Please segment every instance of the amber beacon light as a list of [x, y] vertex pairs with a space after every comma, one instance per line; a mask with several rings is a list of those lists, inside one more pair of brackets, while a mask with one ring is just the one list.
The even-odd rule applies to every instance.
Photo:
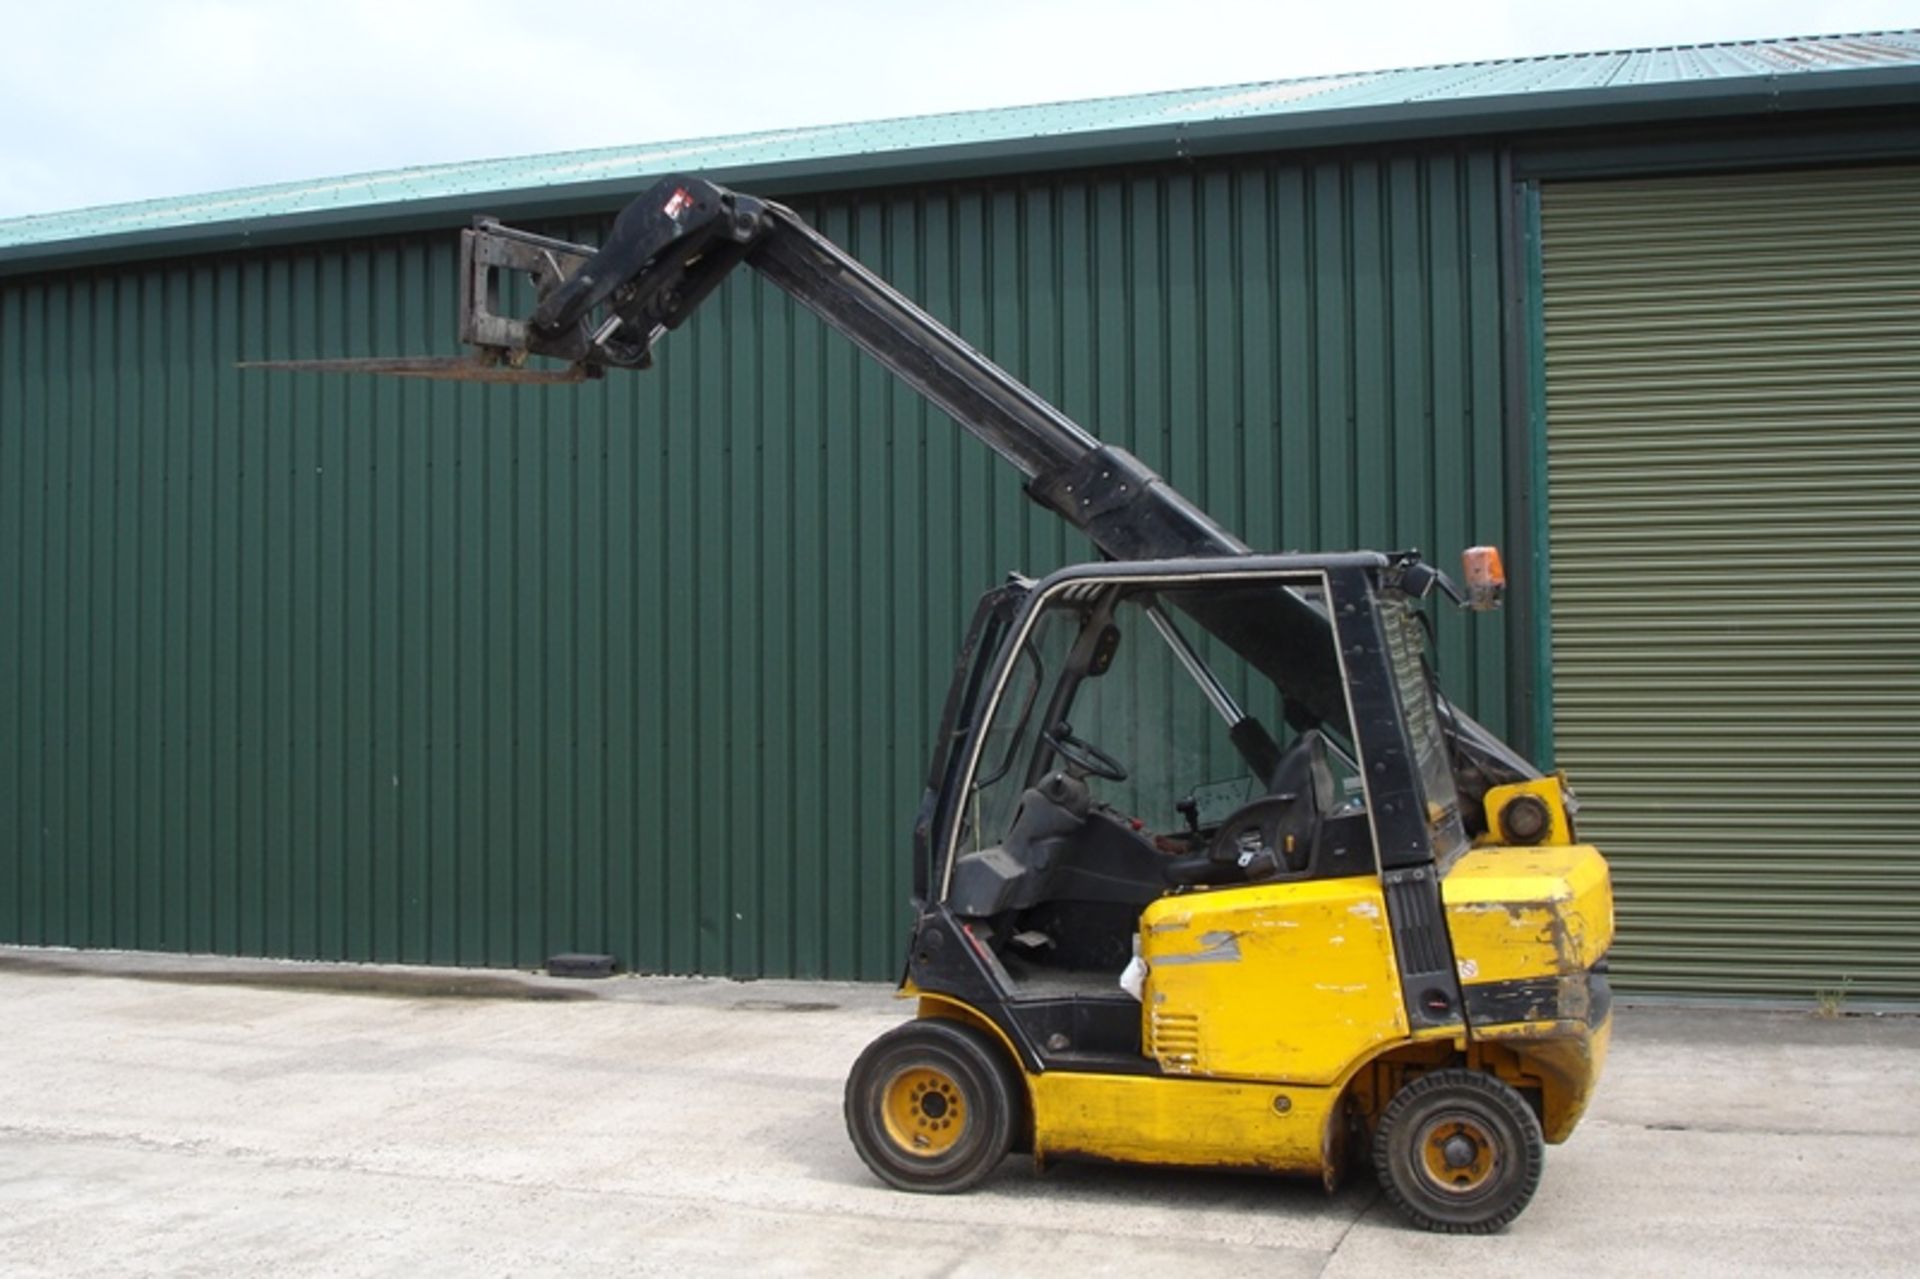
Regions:
[[1463, 577], [1466, 587], [1469, 607], [1476, 611], [1488, 611], [1499, 608], [1502, 602], [1506, 585], [1504, 569], [1497, 547], [1488, 545], [1467, 548], [1462, 554]]

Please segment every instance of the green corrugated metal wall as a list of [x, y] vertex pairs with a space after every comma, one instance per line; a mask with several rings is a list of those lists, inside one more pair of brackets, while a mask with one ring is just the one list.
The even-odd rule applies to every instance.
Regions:
[[[0, 939], [24, 942], [463, 964], [534, 965], [556, 950], [609, 950], [640, 970], [885, 977], [894, 971], [908, 896], [908, 830], [946, 674], [973, 597], [1009, 569], [1043, 570], [1085, 550], [1022, 499], [1011, 472], [760, 281], [735, 281], [669, 347], [659, 371], [575, 389], [486, 388], [234, 371], [234, 359], [450, 350], [454, 237], [439, 235], [0, 281]], [[1492, 153], [1462, 150], [1302, 165], [1278, 160], [800, 202], [823, 229], [1107, 438], [1131, 448], [1259, 546], [1458, 546], [1502, 536], [1497, 183]], [[1456, 696], [1497, 727], [1506, 719], [1504, 636], [1443, 619], [1442, 667]]]
[[1610, 855], [1620, 901], [1616, 978], [1635, 989], [1810, 998], [1822, 990], [1866, 999], [1920, 999], [1920, 599], [1920, 177], [1920, 166], [1547, 185], [1543, 205], [1556, 751], [1586, 801], [1581, 827]]

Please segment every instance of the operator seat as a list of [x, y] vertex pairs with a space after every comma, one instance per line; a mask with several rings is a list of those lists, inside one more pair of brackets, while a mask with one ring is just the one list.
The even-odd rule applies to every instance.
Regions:
[[1324, 740], [1318, 729], [1302, 733], [1288, 749], [1276, 769], [1268, 793], [1244, 805], [1219, 826], [1204, 853], [1174, 859], [1164, 865], [1167, 882], [1181, 886], [1237, 884], [1307, 871], [1312, 867], [1325, 817], [1335, 806], [1335, 783]]

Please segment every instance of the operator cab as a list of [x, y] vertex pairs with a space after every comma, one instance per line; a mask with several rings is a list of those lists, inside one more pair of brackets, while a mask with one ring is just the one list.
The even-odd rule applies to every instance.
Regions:
[[1358, 874], [1373, 870], [1364, 799], [1348, 745], [1325, 727], [1290, 733], [1284, 749], [1267, 725], [1285, 723], [1279, 694], [1271, 680], [1194, 625], [1189, 606], [1254, 613], [1286, 584], [1272, 580], [1188, 585], [1122, 579], [1049, 592], [1037, 603], [985, 730], [946, 890], [948, 906], [990, 943], [1017, 987], [1113, 990], [1130, 957], [1139, 911], [1159, 896], [1188, 887]]
[[[1424, 758], [1430, 831], [1442, 856], [1467, 846], [1425, 671], [1419, 622], [1405, 598], [1376, 589], [1381, 557], [1361, 557], [1368, 572], [1250, 570], [1248, 560], [1199, 573], [1174, 565], [1093, 565], [989, 597], [1000, 621], [975, 637], [975, 664], [950, 703], [949, 751], [935, 765], [943, 815], [929, 856], [927, 891], [981, 950], [1010, 1015], [1026, 1024], [1032, 1040], [1120, 1058], [1139, 1056], [1139, 1006], [1120, 981], [1135, 953], [1141, 911], [1162, 896], [1249, 884], [1378, 875], [1380, 866], [1363, 765], [1365, 748]], [[1393, 711], [1374, 716], [1375, 740], [1356, 743], [1349, 723], [1314, 722], [1285, 697], [1289, 670], [1306, 663], [1342, 672]], [[1348, 660], [1336, 652], [1301, 653], [1293, 618], [1302, 599], [1320, 610], [1348, 607], [1382, 617], [1371, 652]], [[1400, 746], [1407, 720], [1425, 729], [1424, 750]], [[1307, 637], [1332, 649], [1334, 627]]]

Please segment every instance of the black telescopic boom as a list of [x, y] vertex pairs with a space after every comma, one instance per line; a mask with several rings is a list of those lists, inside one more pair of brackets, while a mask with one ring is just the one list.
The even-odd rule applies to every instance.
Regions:
[[[785, 208], [690, 176], [672, 176], [656, 183], [619, 214], [605, 243], [597, 251], [486, 227], [468, 234], [518, 237], [513, 252], [535, 254], [550, 285], [525, 326], [490, 315], [463, 319], [463, 332], [487, 353], [515, 366], [530, 352], [568, 360], [587, 371], [650, 365], [652, 343], [682, 322], [736, 265], [748, 264], [863, 349], [1023, 473], [1027, 494], [1083, 532], [1111, 559], [1136, 560], [1248, 554], [1250, 549], [1126, 451], [1102, 442]], [[1185, 606], [1200, 624], [1240, 651], [1263, 651], [1265, 671], [1283, 690], [1295, 726], [1347, 725], [1345, 693], [1330, 628], [1316, 604], [1283, 590], [1274, 601], [1282, 615], [1263, 624], [1201, 601]], [[1454, 711], [1465, 791], [1538, 775], [1538, 771], [1471, 719]]]
[[524, 350], [592, 365], [645, 367], [654, 339], [680, 324], [734, 266], [746, 263], [842, 333], [1022, 472], [1033, 499], [1059, 512], [1116, 560], [1245, 554], [1247, 546], [1177, 494], [1139, 461], [1098, 439], [784, 207], [686, 176], [659, 181], [620, 214], [605, 245], [545, 297], [524, 329]]

